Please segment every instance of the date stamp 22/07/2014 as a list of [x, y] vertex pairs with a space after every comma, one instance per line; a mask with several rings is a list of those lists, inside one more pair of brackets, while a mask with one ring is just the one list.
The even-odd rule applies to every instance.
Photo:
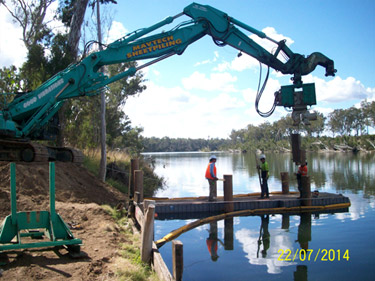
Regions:
[[283, 250], [285, 249], [279, 249], [278, 252], [280, 254], [277, 261], [315, 261], [313, 262], [320, 261], [326, 262], [331, 261], [331, 262], [336, 261], [349, 261], [349, 250], [347, 249], [343, 251], [339, 249], [320, 249], [316, 250], [310, 249], [297, 249], [293, 254], [293, 251], [289, 249]]

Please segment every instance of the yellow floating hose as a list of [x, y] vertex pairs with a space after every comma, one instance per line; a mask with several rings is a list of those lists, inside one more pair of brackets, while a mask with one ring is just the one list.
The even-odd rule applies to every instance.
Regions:
[[334, 204], [323, 206], [302, 206], [290, 207], [270, 208], [262, 209], [244, 210], [227, 213], [209, 217], [203, 219], [197, 220], [179, 228], [171, 232], [155, 242], [156, 246], [159, 248], [168, 242], [176, 238], [182, 234], [192, 229], [204, 224], [214, 221], [220, 220], [229, 217], [255, 214], [274, 213], [283, 213], [297, 211], [301, 212], [332, 209], [337, 209], [346, 208], [350, 207], [351, 203], [341, 203], [339, 204]]

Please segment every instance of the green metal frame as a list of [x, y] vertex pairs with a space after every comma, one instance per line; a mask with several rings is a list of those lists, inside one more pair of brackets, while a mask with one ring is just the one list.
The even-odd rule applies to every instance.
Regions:
[[310, 83], [308, 84], [296, 85], [282, 86], [281, 89], [281, 102], [279, 105], [286, 107], [307, 106], [316, 105], [316, 98], [315, 85], [314, 83]]
[[[15, 163], [10, 163], [10, 178], [11, 214], [6, 217], [1, 226], [0, 231], [0, 251], [20, 249], [62, 246], [79, 246], [83, 240], [75, 238], [59, 214], [56, 213], [55, 206], [55, 163], [51, 162], [49, 165], [49, 181], [50, 203], [50, 211], [41, 211], [17, 212], [16, 199], [16, 167]], [[33, 243], [22, 243], [21, 238], [26, 237], [39, 238], [43, 238], [43, 235], [51, 241], [41, 241]]]

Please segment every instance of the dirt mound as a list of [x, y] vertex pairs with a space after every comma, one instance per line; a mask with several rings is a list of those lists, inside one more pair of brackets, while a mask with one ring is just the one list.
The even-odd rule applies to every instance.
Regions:
[[[5, 252], [0, 254], [0, 276], [6, 280], [116, 280], [116, 273], [118, 266], [120, 243], [129, 243], [124, 236], [112, 218], [100, 205], [107, 204], [114, 206], [125, 201], [125, 195], [110, 186], [103, 183], [83, 167], [70, 163], [61, 163], [56, 163], [55, 174], [56, 210], [68, 225], [73, 225], [72, 232], [75, 238], [80, 238], [84, 242], [80, 250], [87, 256], [79, 259], [71, 259], [65, 249], [50, 248], [28, 249]], [[16, 167], [17, 211], [28, 211], [49, 210], [49, 165], [45, 163], [19, 164]], [[0, 162], [0, 216], [1, 222], [10, 212], [10, 163]]]
[[56, 207], [66, 223], [74, 222], [79, 224], [79, 229], [72, 230], [74, 237], [82, 239], [83, 243], [81, 250], [85, 256], [78, 259], [72, 259], [65, 249], [57, 248], [46, 248], [21, 250], [6, 252], [0, 255], [0, 263], [3, 263], [0, 269], [0, 279], [9, 280], [88, 280], [117, 280], [116, 275], [116, 271], [118, 270], [117, 261], [120, 255], [118, 251], [120, 243], [128, 243], [125, 237], [121, 235], [120, 231], [111, 217], [98, 205], [94, 203], [87, 204], [71, 203], [65, 203], [57, 202]]
[[[88, 203], [107, 204], [114, 205], [125, 200], [125, 195], [112, 187], [100, 181], [83, 167], [72, 163], [57, 162], [55, 165], [55, 194], [56, 201], [74, 203]], [[48, 210], [49, 204], [49, 163], [18, 163], [16, 166], [17, 206], [17, 211]], [[5, 162], [0, 162], [0, 217], [4, 217], [10, 213], [10, 164]]]

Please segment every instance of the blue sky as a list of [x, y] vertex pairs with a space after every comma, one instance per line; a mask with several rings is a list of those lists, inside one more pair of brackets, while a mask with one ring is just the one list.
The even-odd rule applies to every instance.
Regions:
[[[236, 50], [228, 46], [221, 48], [215, 45], [209, 37], [205, 37], [188, 47], [184, 54], [172, 57], [149, 67], [143, 71], [147, 80], [147, 90], [139, 96], [130, 98], [124, 108], [134, 125], [143, 126], [145, 136], [206, 138], [211, 137], [228, 137], [232, 129], [242, 129], [248, 124], [257, 125], [266, 121], [273, 122], [288, 113], [282, 108], [278, 108], [272, 116], [266, 119], [257, 115], [254, 105], [259, 76], [259, 63], [245, 55], [238, 59]], [[209, 5], [225, 12], [230, 16], [266, 33], [270, 37], [277, 40], [285, 38], [293, 52], [308, 55], [314, 52], [321, 52], [335, 61], [336, 77], [325, 77], [323, 68], [319, 67], [312, 74], [305, 77], [303, 82], [315, 82], [317, 91], [317, 105], [312, 108], [326, 114], [335, 109], [351, 107], [366, 98], [371, 101], [375, 99], [375, 0], [353, 1], [349, 0], [311, 1], [235, 1], [216, 1], [197, 1], [197, 3]], [[108, 36], [110, 42], [136, 29], [148, 27], [165, 18], [180, 13], [191, 1], [174, 1], [170, 0], [150, 1], [139, 0], [137, 1], [118, 1], [118, 5], [108, 6], [103, 13], [107, 13], [112, 17], [113, 23]], [[261, 110], [266, 111], [272, 105], [273, 93], [283, 85], [290, 84], [290, 76], [282, 76], [272, 70], [261, 104]], [[21, 51], [12, 59], [17, 42], [14, 38], [17, 32], [7, 35], [2, 27], [2, 38], [9, 38], [7, 45], [11, 45], [13, 51], [7, 54], [4, 40], [0, 46], [0, 66], [22, 61]], [[160, 31], [172, 29], [181, 21], [191, 19], [185, 16], [175, 22], [160, 29]], [[0, 9], [1, 25], [9, 24]], [[259, 42], [267, 47], [268, 42]], [[263, 77], [267, 68], [263, 67]]]

